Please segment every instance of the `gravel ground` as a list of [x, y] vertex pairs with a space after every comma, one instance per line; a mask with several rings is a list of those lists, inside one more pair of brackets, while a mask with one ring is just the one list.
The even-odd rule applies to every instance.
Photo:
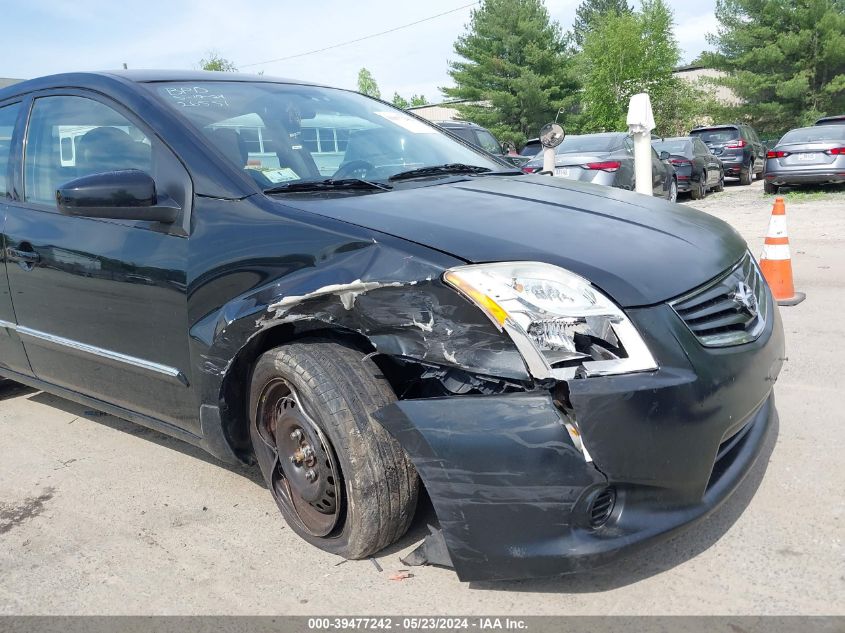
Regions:
[[[845, 360], [838, 348], [845, 329], [837, 312], [845, 299], [845, 193], [786, 197], [797, 288], [808, 293], [805, 303], [783, 310], [789, 358], [776, 388], [780, 416], [779, 433], [738, 493], [710, 519], [666, 543], [595, 573], [538, 581], [463, 584], [450, 570], [417, 567], [405, 582], [389, 581], [388, 576], [401, 567], [399, 556], [411, 550], [425, 531], [426, 511], [399, 545], [377, 556], [382, 572], [370, 561], [344, 561], [306, 545], [284, 526], [256, 470], [224, 467], [199, 451], [170, 438], [45, 393], [7, 387], [0, 399], [0, 614], [472, 614], [845, 614], [841, 470], [845, 421], [841, 401]], [[763, 195], [760, 182], [746, 188], [728, 184], [727, 191], [690, 204], [733, 223], [759, 255], [774, 197]]]

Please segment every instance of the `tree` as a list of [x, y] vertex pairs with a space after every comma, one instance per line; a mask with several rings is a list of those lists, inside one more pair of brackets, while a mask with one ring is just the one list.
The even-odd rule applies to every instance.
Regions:
[[553, 120], [559, 108], [573, 101], [577, 86], [571, 74], [570, 61], [558, 23], [551, 20], [542, 0], [482, 0], [480, 7], [473, 10], [466, 32], [455, 41], [454, 50], [462, 59], [449, 63], [449, 73], [456, 86], [440, 89], [448, 98], [465, 101], [455, 106], [463, 118], [487, 127], [502, 140], [521, 144], [527, 138], [536, 137], [542, 125]]
[[731, 88], [745, 103], [735, 108], [735, 113], [746, 118], [759, 129], [768, 133], [780, 133], [792, 127], [808, 124], [823, 114], [837, 114], [845, 110], [845, 0], [797, 0], [789, 3], [778, 0], [717, 0], [716, 16], [720, 24], [718, 32], [708, 36], [709, 42], [717, 48], [715, 52], [703, 55], [707, 64], [729, 73], [720, 83]]
[[201, 70], [214, 71], [237, 72], [237, 68], [233, 62], [221, 56], [215, 51], [211, 51], [207, 53], [208, 55], [208, 59], [204, 58], [200, 60], [199, 65]]
[[572, 30], [572, 37], [577, 47], [582, 48], [587, 32], [599, 23], [599, 19], [611, 15], [631, 14], [633, 10], [626, 0], [584, 0], [576, 10], [576, 15]]
[[361, 68], [359, 71], [357, 80], [358, 90], [361, 93], [376, 98], [381, 98], [381, 94], [379, 88], [375, 79], [369, 70], [365, 68]]
[[405, 109], [412, 107], [427, 105], [428, 101], [424, 95], [413, 94], [410, 99], [406, 99], [397, 92], [395, 92], [392, 101], [394, 106]]
[[665, 134], [684, 133], [695, 113], [696, 96], [692, 87], [673, 76], [673, 71], [680, 59], [680, 49], [672, 31], [673, 19], [671, 11], [664, 0], [643, 0], [640, 12], [609, 15], [587, 32], [580, 60], [584, 85], [583, 96], [583, 126], [586, 131], [620, 131], [626, 129], [626, 115], [631, 95], [641, 92], [649, 93], [659, 132]]

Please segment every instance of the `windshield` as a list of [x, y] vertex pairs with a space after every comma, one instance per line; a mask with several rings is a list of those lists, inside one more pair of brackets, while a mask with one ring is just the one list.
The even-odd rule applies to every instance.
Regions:
[[689, 134], [692, 136], [698, 136], [704, 142], [710, 144], [720, 144], [729, 142], [740, 138], [739, 130], [735, 128], [718, 128], [720, 129], [698, 130], [694, 130]]
[[604, 152], [609, 152], [622, 147], [625, 136], [624, 134], [593, 134], [589, 135], [577, 135], [567, 136], [564, 140], [556, 149], [557, 154], [567, 153]]
[[232, 82], [163, 82], [150, 85], [160, 99], [181, 113], [207, 137], [234, 166], [245, 171], [263, 188], [302, 182], [352, 178], [383, 181], [396, 174], [421, 167], [449, 164], [473, 165], [496, 171], [504, 169], [501, 164], [453, 140], [433, 126], [388, 105], [358, 94], [336, 89], [288, 84]]
[[688, 140], [666, 140], [662, 141], [653, 141], [652, 144], [654, 148], [658, 153], [664, 151], [665, 151], [671, 154], [679, 155], [683, 155], [689, 152], [691, 148], [691, 142]]
[[786, 133], [779, 142], [779, 144], [841, 141], [845, 140], [845, 126], [836, 126], [820, 127], [803, 128], [792, 130]]

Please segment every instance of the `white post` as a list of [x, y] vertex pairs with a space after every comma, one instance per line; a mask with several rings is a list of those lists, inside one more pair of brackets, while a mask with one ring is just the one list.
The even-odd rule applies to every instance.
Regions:
[[545, 147], [543, 154], [543, 171], [551, 172], [554, 176], [555, 164], [555, 151], [556, 151], [554, 147]]
[[651, 131], [655, 128], [655, 124], [649, 96], [646, 92], [632, 95], [629, 105], [627, 120], [629, 131], [633, 139], [634, 149], [635, 175], [635, 189], [638, 193], [653, 195], [652, 180], [652, 160]]

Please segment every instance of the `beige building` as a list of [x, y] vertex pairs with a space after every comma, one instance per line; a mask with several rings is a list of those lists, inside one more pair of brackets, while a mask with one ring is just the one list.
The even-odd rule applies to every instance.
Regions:
[[725, 105], [739, 105], [742, 101], [730, 88], [715, 85], [709, 80], [721, 78], [727, 76], [727, 73], [715, 69], [697, 65], [690, 65], [677, 68], [672, 72], [674, 76], [699, 88], [708, 94], [714, 96], [716, 100]]
[[466, 103], [466, 100], [457, 100], [438, 104], [429, 104], [421, 106], [415, 106], [407, 108], [407, 110], [417, 115], [430, 121], [438, 121], [436, 122], [447, 121], [460, 120], [460, 115], [454, 105], [460, 103]]

